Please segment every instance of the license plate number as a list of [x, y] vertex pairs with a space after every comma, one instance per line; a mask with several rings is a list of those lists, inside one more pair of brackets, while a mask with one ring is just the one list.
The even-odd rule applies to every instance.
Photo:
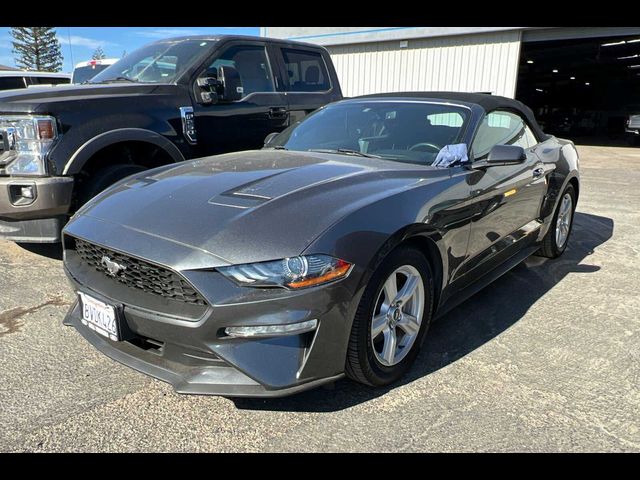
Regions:
[[102, 335], [112, 340], [119, 341], [118, 325], [115, 307], [111, 306], [84, 293], [78, 292], [80, 300], [81, 313], [82, 315], [81, 320], [84, 325]]

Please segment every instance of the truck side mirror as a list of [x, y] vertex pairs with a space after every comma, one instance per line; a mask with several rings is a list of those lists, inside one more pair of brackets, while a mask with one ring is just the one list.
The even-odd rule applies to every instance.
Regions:
[[212, 72], [207, 72], [206, 76], [197, 79], [196, 83], [199, 88], [198, 94], [202, 104], [214, 104], [218, 102], [218, 91], [220, 90], [221, 86], [216, 74], [212, 75]]
[[226, 66], [219, 66], [219, 78], [221, 85], [222, 85], [220, 99], [226, 101], [231, 102], [239, 100], [244, 96], [244, 92], [240, 75], [237, 69], [231, 66]]

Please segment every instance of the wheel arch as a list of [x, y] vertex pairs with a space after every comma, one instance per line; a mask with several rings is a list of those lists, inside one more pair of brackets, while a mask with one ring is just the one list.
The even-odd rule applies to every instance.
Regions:
[[429, 263], [434, 277], [434, 302], [433, 300], [434, 312], [437, 309], [444, 285], [444, 272], [447, 270], [443, 260], [445, 258], [441, 249], [439, 241], [441, 237], [440, 232], [425, 224], [411, 224], [404, 227], [392, 234], [373, 256], [360, 283], [361, 288], [366, 286], [374, 272], [382, 262], [392, 251], [401, 246], [412, 246], [418, 249], [425, 257]]
[[576, 205], [578, 200], [580, 191], [580, 183], [578, 177], [574, 175], [568, 178], [567, 185], [571, 184], [573, 187], [575, 191], [576, 195]]
[[150, 145], [160, 149], [175, 163], [186, 160], [176, 145], [163, 136], [155, 132], [149, 130], [137, 128], [124, 128], [105, 132], [92, 138], [83, 144], [71, 157], [66, 163], [62, 172], [63, 175], [74, 175], [80, 173], [86, 164], [96, 155], [108, 148], [120, 144], [125, 144], [129, 142], [137, 142]]

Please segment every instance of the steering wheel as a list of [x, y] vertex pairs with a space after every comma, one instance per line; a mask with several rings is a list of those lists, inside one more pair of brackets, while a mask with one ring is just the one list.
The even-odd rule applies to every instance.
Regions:
[[427, 151], [431, 150], [435, 153], [439, 153], [441, 149], [442, 148], [432, 143], [422, 142], [420, 143], [415, 144], [409, 148], [410, 151], [414, 151], [416, 150], [421, 151], [425, 151], [425, 146]]

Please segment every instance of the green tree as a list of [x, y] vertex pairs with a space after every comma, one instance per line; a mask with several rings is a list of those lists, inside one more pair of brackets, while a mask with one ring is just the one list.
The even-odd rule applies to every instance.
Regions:
[[98, 47], [97, 47], [92, 56], [92, 59], [97, 60], [103, 59], [107, 57], [106, 56], [104, 52], [100, 46]]
[[55, 28], [51, 27], [12, 27], [11, 30], [13, 50], [15, 57], [15, 62], [18, 67], [25, 70], [59, 72], [62, 67], [63, 57], [60, 44], [57, 38]]

